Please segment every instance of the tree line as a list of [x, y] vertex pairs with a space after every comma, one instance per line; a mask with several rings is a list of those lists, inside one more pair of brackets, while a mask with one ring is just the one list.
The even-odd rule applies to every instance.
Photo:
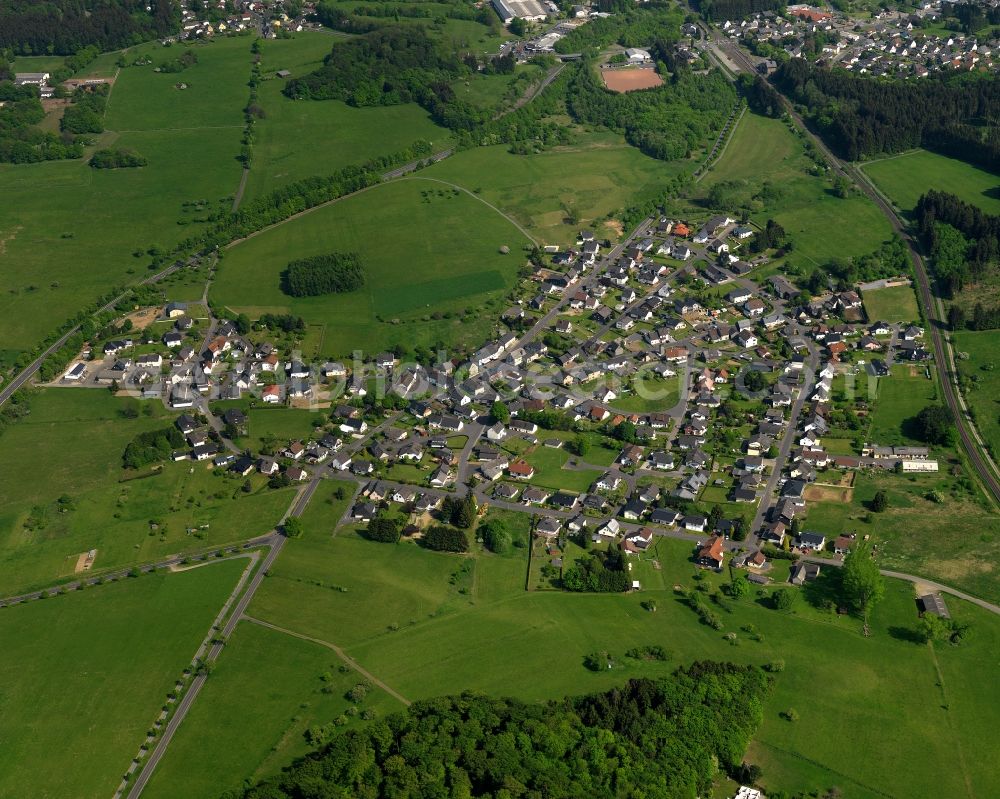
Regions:
[[808, 109], [808, 119], [830, 147], [842, 157], [851, 160], [923, 147], [994, 170], [1000, 169], [1000, 131], [990, 122], [1000, 114], [1000, 80], [992, 76], [962, 75], [943, 75], [920, 81], [900, 81], [880, 80], [814, 65], [803, 59], [788, 59], [775, 72], [774, 82], [785, 94]]
[[361, 728], [342, 733], [280, 774], [255, 786], [230, 792], [225, 799], [289, 799], [308, 796], [373, 798], [415, 796], [570, 799], [583, 796], [599, 799], [628, 796], [691, 797], [708, 794], [720, 767], [734, 775], [745, 773], [743, 754], [760, 721], [772, 679], [757, 667], [703, 661], [658, 680], [636, 679], [606, 692], [544, 703], [529, 703], [468, 693], [416, 702], [407, 709]]
[[779, 13], [785, 12], [786, 4], [785, 0], [695, 0], [691, 5], [708, 21], [721, 22], [727, 20], [739, 20], [761, 12], [771, 11]]
[[113, 149], [102, 149], [95, 152], [89, 162], [91, 167], [98, 169], [136, 168], [144, 166], [149, 162], [146, 158], [134, 150], [127, 148], [117, 148]]
[[0, 0], [0, 49], [10, 48], [19, 55], [71, 55], [92, 44], [102, 51], [114, 50], [171, 34], [179, 30], [180, 6], [169, 0]]

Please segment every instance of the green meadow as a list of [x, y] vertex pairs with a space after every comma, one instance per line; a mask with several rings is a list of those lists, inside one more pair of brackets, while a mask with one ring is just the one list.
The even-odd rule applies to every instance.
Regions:
[[[211, 291], [214, 302], [255, 316], [266, 311], [292, 312], [326, 327], [322, 347], [324, 355], [343, 356], [358, 348], [372, 353], [396, 345], [434, 344], [478, 346], [492, 327], [506, 291], [514, 285], [517, 270], [525, 260], [521, 250], [529, 241], [495, 210], [466, 193], [420, 177], [387, 183], [305, 214], [237, 244], [228, 251]], [[334, 251], [359, 252], [367, 275], [365, 286], [357, 292], [302, 298], [289, 297], [280, 290], [281, 274], [291, 260]], [[504, 245], [511, 249], [506, 256], [499, 251]]]
[[191, 660], [248, 561], [242, 558], [175, 573], [149, 575], [6, 608], [0, 614], [0, 668], [4, 711], [0, 717], [0, 795], [54, 799], [111, 796], [178, 679]]
[[211, 677], [174, 739], [143, 795], [153, 798], [217, 799], [224, 791], [240, 788], [246, 778], [260, 779], [278, 772], [287, 762], [310, 751], [305, 735], [311, 729], [343, 721], [336, 729], [342, 731], [362, 724], [361, 712], [374, 712], [378, 718], [403, 706], [375, 686], [358, 705], [344, 696], [365, 677], [351, 670], [341, 672], [342, 660], [326, 647], [244, 621], [239, 625]]
[[[226, 206], [240, 180], [239, 150], [250, 65], [250, 40], [240, 37], [195, 47], [199, 63], [183, 72], [170, 75], [152, 72], [156, 64], [180, 54], [180, 49], [149, 44], [130, 52], [129, 57], [149, 52], [153, 65], [122, 68], [109, 99], [101, 145], [133, 147], [148, 159], [148, 165], [139, 169], [94, 170], [84, 160], [21, 165], [0, 165], [0, 195], [4, 196], [6, 212], [0, 222], [0, 268], [6, 280], [0, 299], [0, 336], [6, 351], [29, 350], [65, 320], [114, 286], [144, 278], [149, 260], [143, 253], [152, 246], [167, 247], [189, 235], [196, 216], [183, 203], [206, 199], [209, 213]], [[187, 82], [188, 89], [174, 88], [178, 82]]]
[[[602, 689], [638, 675], [654, 676], [701, 657], [764, 664], [779, 659], [785, 663], [747, 759], [763, 766], [763, 787], [791, 791], [825, 790], [836, 785], [849, 797], [916, 796], [927, 783], [948, 795], [988, 795], [1000, 789], [993, 772], [975, 766], [1000, 754], [990, 731], [1000, 712], [992, 683], [980, 686], [991, 696], [951, 705], [940, 698], [966, 692], [982, 669], [993, 669], [992, 644], [1000, 633], [1000, 619], [951, 599], [955, 612], [969, 619], [977, 633], [961, 647], [930, 647], [912, 642], [917, 619], [912, 586], [890, 580], [886, 598], [874, 613], [871, 638], [862, 636], [860, 620], [815, 608], [800, 598], [790, 614], [772, 610], [765, 596], [733, 601], [721, 596], [713, 609], [724, 620], [722, 632], [706, 627], [673, 592], [673, 585], [694, 585], [690, 544], [666, 538], [635, 567], [646, 589], [637, 595], [575, 595], [548, 591], [524, 592], [526, 554], [500, 558], [481, 551], [465, 557], [426, 552], [411, 544], [375, 544], [345, 530], [334, 537], [290, 542], [251, 608], [252, 615], [341, 646], [366, 669], [411, 700], [469, 689], [538, 700]], [[622, 657], [628, 648], [656, 644], [666, 647], [671, 659], [666, 663], [646, 663]], [[617, 669], [595, 674], [583, 668], [584, 655], [604, 648], [621, 662]], [[788, 723], [779, 715], [793, 707], [802, 720]], [[709, 592], [728, 576], [708, 576]], [[654, 613], [641, 608], [641, 600], [656, 601]]]
[[1000, 406], [997, 401], [1000, 396], [1000, 375], [996, 371], [996, 361], [1000, 346], [1000, 332], [994, 331], [961, 331], [952, 334], [954, 350], [968, 354], [968, 360], [958, 360], [958, 370], [962, 378], [963, 392], [966, 402], [974, 416], [976, 426], [986, 442], [994, 458], [1000, 457]]
[[863, 169], [883, 193], [904, 211], [912, 210], [922, 194], [931, 189], [952, 193], [992, 214], [1000, 214], [1000, 177], [962, 161], [922, 150], [911, 152], [861, 165]]
[[808, 173], [813, 163], [805, 154], [801, 139], [782, 122], [748, 112], [744, 114], [723, 156], [713, 166], [701, 185], [705, 197], [713, 184], [723, 181], [746, 180], [758, 186], [768, 181], [776, 187], [776, 196], [771, 205], [753, 214], [752, 221], [762, 226], [772, 217], [781, 224], [794, 242], [794, 249], [789, 257], [794, 262], [820, 265], [836, 257], [855, 257], [874, 252], [892, 233], [889, 223], [868, 199], [856, 194], [844, 200], [835, 196], [825, 179]]
[[[139, 406], [136, 400], [114, 398], [102, 389], [56, 388], [40, 391], [33, 401], [31, 414], [0, 436], [0, 482], [5, 488], [5, 501], [0, 511], [0, 594], [8, 595], [23, 589], [48, 585], [73, 578], [80, 554], [97, 549], [94, 572], [155, 560], [173, 553], [241, 540], [269, 531], [292, 502], [293, 489], [273, 491], [264, 487], [262, 477], [254, 477], [254, 493], [243, 494], [240, 481], [213, 475], [210, 463], [167, 463], [159, 470], [150, 467], [135, 474], [125, 473], [120, 462], [125, 447], [139, 432], [171, 426], [174, 417], [152, 402]], [[124, 418], [122, 410], [150, 406], [155, 415]]]
[[[908, 423], [926, 406], [940, 402], [936, 380], [933, 371], [931, 379], [927, 378], [923, 366], [896, 365], [892, 369], [891, 376], [877, 379], [877, 398], [868, 433], [868, 442], [881, 445], [922, 445], [921, 441], [914, 437], [913, 431]], [[867, 390], [865, 383], [869, 378], [863, 375], [856, 388], [859, 392]]]
[[665, 182], [687, 168], [686, 164], [654, 160], [627, 144], [621, 136], [612, 133], [578, 131], [574, 145], [556, 147], [537, 154], [524, 156], [511, 154], [506, 146], [500, 145], [466, 150], [430, 167], [421, 174], [447, 180], [469, 189], [512, 216], [542, 244], [568, 245], [574, 242], [580, 227], [597, 226], [599, 235], [618, 238], [618, 229], [602, 225], [624, 207], [661, 192]]
[[866, 314], [871, 321], [879, 320], [889, 322], [916, 322], [921, 318], [914, 287], [910, 286], [896, 286], [869, 291], [865, 291], [863, 300]]
[[274, 75], [279, 70], [288, 70], [294, 78], [305, 75], [322, 65], [322, 59], [339, 40], [323, 33], [303, 32], [290, 39], [269, 40], [262, 45], [262, 66], [265, 79], [259, 87], [258, 103], [267, 115], [256, 123], [253, 165], [247, 182], [246, 199], [251, 199], [287, 183], [314, 175], [329, 174], [347, 165], [363, 163], [369, 159], [401, 151], [421, 139], [431, 142], [435, 151], [451, 146], [450, 132], [434, 123], [427, 112], [415, 104], [362, 108], [354, 108], [340, 101], [293, 101], [282, 94], [286, 81]]

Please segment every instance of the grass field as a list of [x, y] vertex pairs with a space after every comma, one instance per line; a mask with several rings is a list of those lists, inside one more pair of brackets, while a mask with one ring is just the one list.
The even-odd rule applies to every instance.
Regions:
[[[893, 366], [891, 376], [878, 379], [877, 397], [868, 436], [868, 441], [881, 445], [919, 445], [923, 443], [913, 436], [908, 424], [924, 407], [939, 402], [936, 378], [929, 379], [925, 376], [923, 367], [912, 367], [908, 365]], [[857, 390], [865, 390], [863, 383], [859, 383]]]
[[[662, 190], [664, 182], [686, 168], [684, 164], [663, 162], [647, 157], [612, 133], [581, 133], [574, 145], [554, 148], [535, 155], [523, 156], [510, 154], [505, 146], [484, 147], [462, 152], [427, 169], [423, 174], [451, 181], [475, 192], [513, 217], [544, 244], [571, 245], [581, 227], [595, 225], [624, 207]], [[616, 237], [617, 232], [599, 225], [598, 235]]]
[[[657, 543], [658, 571], [645, 562], [638, 565], [645, 585], [666, 589], [643, 591], [640, 595], [606, 596], [523, 591], [524, 567], [494, 576], [495, 564], [521, 565], [515, 560], [477, 556], [468, 594], [456, 596], [447, 576], [452, 566], [466, 559], [425, 552], [411, 545], [383, 546], [344, 533], [302, 553], [295, 542], [285, 551], [251, 612], [272, 622], [339, 643], [368, 670], [411, 699], [471, 689], [535, 700], [601, 689], [640, 674], [657, 675], [698, 657], [764, 664], [779, 657], [787, 664], [765, 709], [765, 722], [752, 746], [750, 760], [764, 766], [764, 786], [789, 791], [825, 790], [835, 784], [851, 797], [916, 795], [928, 783], [947, 795], [966, 795], [966, 778], [977, 795], [989, 795], [1000, 788], [995, 774], [974, 765], [998, 755], [996, 738], [986, 732], [1000, 720], [1000, 704], [986, 700], [942, 707], [933, 657], [944, 663], [945, 691], [966, 692], [981, 668], [990, 668], [1000, 620], [952, 601], [984, 633], [959, 649], [931, 650], [908, 639], [917, 619], [910, 585], [890, 581], [887, 598], [874, 614], [872, 638], [863, 638], [858, 621], [815, 609], [800, 600], [792, 614], [781, 614], [752, 599], [734, 603], [722, 599], [723, 632], [712, 631], [670, 593], [674, 584], [691, 585], [690, 545], [666, 538]], [[626, 660], [624, 668], [596, 674], [582, 668], [585, 654], [601, 648], [620, 655], [630, 646], [664, 644], [672, 659], [663, 665]], [[802, 720], [792, 725], [778, 714], [793, 706]], [[308, 584], [313, 579], [348, 589], [346, 593]], [[641, 609], [640, 600], [656, 599], [656, 614]], [[736, 647], [722, 637], [727, 631], [736, 632]], [[966, 754], [964, 767], [955, 761], [959, 746]], [[761, 640], [751, 640], [749, 624]], [[897, 765], [885, 770], [886, 758]]]
[[[115, 285], [144, 277], [149, 258], [132, 256], [154, 245], [166, 247], [191, 234], [191, 214], [181, 207], [183, 202], [205, 199], [211, 212], [236, 191], [240, 175], [239, 148], [250, 66], [249, 39], [222, 40], [197, 48], [199, 64], [175, 76], [153, 73], [153, 66], [123, 68], [109, 98], [102, 144], [136, 148], [150, 163], [141, 169], [94, 170], [81, 160], [22, 165], [0, 165], [0, 191], [7, 209], [0, 223], [0, 269], [6, 279], [0, 300], [0, 338], [6, 351], [28, 350], [79, 309]], [[180, 54], [151, 43], [134, 51], [151, 53], [155, 63]], [[173, 88], [181, 79], [190, 85], [184, 91]]]
[[[340, 716], [346, 723], [337, 729], [348, 729], [361, 723], [359, 711], [372, 710], [380, 717], [403, 706], [375, 686], [357, 707], [344, 695], [364, 678], [355, 672], [340, 673], [341, 660], [328, 648], [244, 621], [237, 628], [192, 711], [185, 720], [144, 794], [149, 797], [215, 799], [227, 790], [239, 788], [247, 776], [257, 779], [272, 775], [291, 760], [310, 750], [305, 736], [308, 729], [330, 724]], [[353, 707], [354, 716], [344, 715]]]
[[539, 446], [533, 451], [523, 457], [536, 469], [530, 484], [551, 489], [561, 489], [576, 493], [585, 493], [588, 489], [603, 474], [601, 470], [584, 468], [582, 469], [566, 468], [568, 462], [572, 456], [565, 448], [554, 448]]
[[98, 799], [111, 796], [173, 686], [192, 657], [247, 561], [241, 558], [177, 573], [152, 575], [5, 609], [0, 616], [0, 676], [3, 686], [3, 712], [0, 717], [0, 795], [58, 799], [71, 796]]
[[[947, 474], [946, 470], [958, 464], [942, 464], [942, 473], [921, 475], [859, 475], [851, 501], [810, 502], [805, 528], [833, 536], [851, 532], [870, 535], [879, 542], [883, 566], [908, 573], [926, 576], [994, 601], [1000, 600], [996, 577], [1000, 562], [1000, 524], [965, 480]], [[886, 490], [890, 508], [882, 514], [870, 513], [868, 505], [877, 490]], [[936, 491], [943, 501], [928, 499]]]
[[[263, 309], [288, 310], [327, 327], [322, 343], [325, 354], [343, 357], [357, 348], [371, 354], [399, 343], [409, 346], [434, 343], [478, 345], [493, 326], [506, 290], [513, 285], [517, 268], [523, 263], [524, 236], [501, 215], [473, 197], [440, 184], [416, 178], [382, 185], [274, 228], [229, 250], [212, 289], [213, 299], [223, 305], [256, 313]], [[366, 272], [366, 285], [357, 293], [294, 299], [280, 292], [280, 274], [291, 260], [334, 250], [352, 250], [360, 253]], [[509, 256], [498, 252], [503, 244], [511, 248]], [[461, 310], [470, 309], [470, 315], [463, 321]], [[446, 311], [451, 318], [431, 318]]]
[[885, 241], [891, 238], [891, 229], [887, 221], [873, 204], [864, 197], [836, 198], [825, 179], [806, 173], [812, 164], [804, 153], [801, 141], [783, 122], [749, 113], [744, 115], [723, 156], [712, 168], [702, 183], [701, 196], [706, 197], [713, 184], [723, 181], [746, 180], [759, 187], [766, 181], [777, 188], [777, 196], [771, 204], [752, 215], [752, 221], [763, 226], [770, 217], [781, 224], [794, 242], [794, 251], [789, 257], [792, 262], [800, 264], [822, 264], [835, 257], [855, 257], [873, 252]]
[[319, 32], [304, 32], [291, 39], [277, 39], [264, 42], [262, 66], [266, 80], [260, 85], [258, 102], [267, 115], [257, 123], [253, 164], [247, 184], [246, 199], [250, 199], [286, 183], [314, 175], [329, 174], [346, 165], [362, 163], [372, 158], [401, 151], [420, 139], [431, 142], [436, 151], [451, 145], [450, 132], [434, 123], [427, 112], [415, 104], [355, 109], [339, 101], [292, 101], [281, 93], [287, 81], [272, 77], [275, 70], [288, 69], [297, 78], [321, 66], [322, 60], [337, 40]]
[[963, 391], [967, 404], [974, 415], [976, 426], [989, 447], [994, 458], [1000, 456], [1000, 405], [997, 400], [1000, 395], [1000, 374], [995, 370], [997, 355], [1000, 350], [1000, 331], [963, 331], [952, 334], [955, 351], [969, 354], [968, 360], [958, 360], [959, 372], [963, 377]]
[[864, 307], [869, 320], [875, 321], [898, 322], [916, 322], [921, 318], [914, 288], [910, 286], [897, 286], [864, 292]]
[[912, 211], [922, 194], [931, 189], [952, 193], [992, 214], [1000, 214], [1000, 178], [993, 174], [961, 161], [921, 150], [862, 165], [863, 169], [882, 191], [900, 208], [906, 211]]
[[[171, 425], [173, 417], [160, 410], [158, 417], [121, 418], [120, 411], [135, 400], [114, 398], [101, 389], [44, 389], [33, 402], [31, 415], [0, 436], [0, 482], [5, 488], [5, 501], [0, 511], [0, 593], [7, 595], [26, 587], [47, 585], [73, 576], [79, 554], [97, 548], [95, 571], [151, 560], [172, 553], [250, 537], [270, 530], [291, 502], [293, 489], [242, 494], [239, 482], [213, 476], [205, 464], [169, 463], [157, 474], [122, 482], [121, 455], [127, 443], [139, 432]], [[70, 510], [63, 511], [59, 498], [68, 498]], [[151, 531], [150, 520], [159, 522], [159, 530]], [[189, 535], [188, 529], [210, 525]]]

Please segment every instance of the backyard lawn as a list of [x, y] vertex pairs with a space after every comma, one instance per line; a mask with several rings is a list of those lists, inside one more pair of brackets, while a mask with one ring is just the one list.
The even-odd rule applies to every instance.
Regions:
[[910, 286], [896, 286], [864, 292], [864, 306], [867, 317], [870, 321], [901, 322], [920, 322], [920, 313], [914, 288]]

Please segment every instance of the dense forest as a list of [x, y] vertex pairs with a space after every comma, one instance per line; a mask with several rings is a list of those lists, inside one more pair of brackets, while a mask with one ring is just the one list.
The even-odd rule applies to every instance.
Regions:
[[636, 679], [604, 693], [539, 704], [467, 694], [417, 702], [402, 712], [339, 736], [280, 775], [254, 787], [228, 794], [226, 799], [290, 799], [309, 796], [330, 799], [371, 799], [415, 797], [493, 797], [506, 799], [633, 798], [657, 796], [677, 799], [708, 795], [719, 768], [735, 773], [742, 766], [743, 753], [762, 718], [764, 700], [769, 692], [769, 677], [759, 668], [698, 661], [663, 680]]
[[415, 102], [428, 110], [441, 125], [456, 129], [468, 129], [483, 120], [481, 111], [457, 100], [450, 84], [458, 77], [469, 72], [469, 68], [457, 54], [447, 50], [422, 27], [397, 25], [384, 27], [336, 46], [325, 59], [322, 67], [307, 76], [289, 81], [284, 92], [291, 98], [340, 99], [357, 106], [393, 105]]
[[179, 22], [179, 5], [169, 0], [0, 0], [0, 49], [11, 48], [15, 53], [23, 55], [70, 55], [89, 45], [95, 45], [101, 50], [113, 50], [176, 32]]
[[745, 18], [760, 12], [772, 11], [781, 13], [785, 10], [786, 4], [785, 0], [696, 0], [691, 4], [708, 21], [722, 22], [726, 20], [737, 20]]
[[842, 157], [852, 160], [884, 153], [894, 153], [922, 146], [940, 153], [972, 162], [994, 171], [1000, 170], [1000, 129], [991, 123], [1000, 113], [1000, 79], [985, 76], [959, 75], [921, 81], [900, 81], [880, 80], [815, 66], [802, 59], [790, 59], [781, 65], [775, 74], [775, 84], [796, 102], [807, 106], [809, 119], [830, 147]]
[[672, 79], [660, 87], [620, 94], [606, 90], [589, 64], [581, 64], [573, 76], [568, 89], [567, 108], [576, 121], [587, 124], [602, 125], [624, 134], [627, 141], [652, 157], [664, 160], [685, 158], [700, 144], [704, 144], [722, 125], [732, 109], [736, 96], [734, 89], [721, 73], [714, 71], [706, 76], [697, 76], [687, 71], [675, 72]]
[[[951, 296], [970, 282], [980, 280], [996, 272], [1000, 254], [1000, 216], [991, 215], [951, 194], [932, 190], [923, 195], [918, 202], [915, 212], [919, 233], [926, 250], [930, 253], [935, 277], [945, 296]], [[980, 329], [994, 326], [987, 320], [995, 314], [981, 312], [975, 325]]]
[[358, 253], [349, 252], [335, 252], [290, 262], [282, 275], [282, 288], [285, 293], [295, 297], [315, 296], [333, 293], [344, 293], [358, 290], [364, 285], [365, 275]]

